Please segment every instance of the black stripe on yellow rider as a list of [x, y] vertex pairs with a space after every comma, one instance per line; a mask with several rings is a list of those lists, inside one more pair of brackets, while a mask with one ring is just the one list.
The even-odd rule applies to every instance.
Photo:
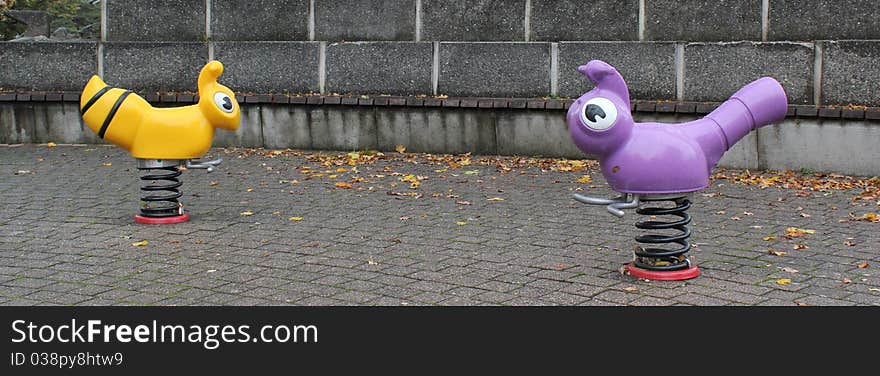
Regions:
[[99, 100], [101, 96], [111, 89], [113, 89], [109, 86], [106, 86], [100, 90], [95, 94], [90, 99], [81, 109], [81, 115], [84, 115], [93, 104]]
[[103, 139], [106, 132], [116, 113], [121, 105], [129, 94], [131, 94], [131, 91], [126, 90], [117, 100], [105, 119], [98, 133], [98, 136]]

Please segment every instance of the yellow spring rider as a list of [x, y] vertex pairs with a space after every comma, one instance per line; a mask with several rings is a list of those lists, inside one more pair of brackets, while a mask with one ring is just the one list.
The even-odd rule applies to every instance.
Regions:
[[198, 78], [199, 100], [197, 104], [182, 107], [158, 108], [152, 106], [140, 96], [128, 90], [110, 87], [99, 76], [92, 76], [84, 88], [80, 101], [80, 107], [84, 123], [101, 138], [128, 151], [136, 158], [141, 180], [151, 182], [141, 188], [145, 193], [139, 214], [134, 217], [138, 223], [154, 224], [183, 222], [189, 219], [178, 199], [182, 196], [179, 188], [182, 184], [178, 179], [183, 168], [201, 168], [211, 172], [222, 160], [198, 161], [211, 146], [215, 127], [235, 131], [240, 125], [240, 109], [233, 92], [225, 86], [218, 83], [217, 79], [223, 72], [223, 65], [218, 61], [211, 61], [202, 68]]

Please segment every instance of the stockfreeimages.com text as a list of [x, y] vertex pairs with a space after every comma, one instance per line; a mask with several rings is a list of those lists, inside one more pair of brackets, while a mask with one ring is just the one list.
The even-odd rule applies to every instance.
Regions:
[[263, 325], [253, 336], [249, 325], [176, 325], [160, 324], [154, 320], [148, 325], [104, 324], [99, 320], [88, 320], [83, 324], [72, 318], [70, 324], [54, 325], [39, 325], [23, 320], [16, 320], [12, 322], [13, 335], [12, 342], [17, 343], [27, 342], [34, 343], [81, 343], [110, 342], [127, 343], [134, 341], [141, 343], [201, 343], [205, 349], [213, 350], [219, 347], [221, 343], [247, 343], [251, 342], [274, 343], [316, 343], [318, 339], [318, 328], [314, 325]]

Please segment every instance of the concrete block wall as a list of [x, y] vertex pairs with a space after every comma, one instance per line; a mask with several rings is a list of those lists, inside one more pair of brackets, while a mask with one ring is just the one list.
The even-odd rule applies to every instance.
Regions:
[[[399, 143], [412, 151], [581, 157], [566, 133], [561, 107], [531, 107], [531, 102], [544, 98], [575, 98], [592, 87], [575, 68], [592, 59], [603, 59], [620, 69], [638, 106], [657, 110], [639, 110], [639, 120], [683, 121], [697, 115], [665, 115], [676, 108], [721, 101], [750, 81], [769, 74], [784, 84], [792, 107], [785, 123], [750, 134], [725, 156], [722, 165], [751, 168], [797, 168], [869, 175], [878, 175], [876, 139], [880, 131], [880, 64], [880, 2], [871, 0], [731, 0], [158, 0], [114, 0], [102, 2], [102, 39], [89, 42], [0, 42], [0, 143], [41, 142], [100, 142], [79, 121], [74, 95], [92, 74], [101, 74], [110, 85], [126, 87], [166, 103], [162, 92], [195, 92], [198, 71], [208, 59], [221, 59], [227, 69], [220, 81], [248, 97], [242, 108], [243, 124], [237, 133], [218, 132], [216, 145], [280, 148], [392, 150]], [[444, 95], [463, 106], [429, 108], [428, 100]], [[44, 92], [45, 103], [28, 103], [29, 92]], [[492, 103], [511, 97], [527, 99], [500, 108]], [[60, 103], [50, 103], [48, 92], [68, 92]], [[408, 100], [424, 97], [425, 108], [408, 108]], [[870, 108], [830, 108], [836, 105], [862, 105]], [[393, 106], [384, 95], [402, 96]], [[276, 94], [285, 94], [282, 104], [273, 104]]]
[[[0, 70], [0, 90], [72, 90], [93, 71], [113, 82], [140, 91], [195, 91], [195, 75], [202, 62], [216, 57], [228, 65], [230, 85], [240, 92], [283, 93], [430, 95], [497, 97], [577, 97], [591, 86], [575, 69], [591, 59], [604, 59], [617, 66], [629, 83], [634, 100], [720, 101], [749, 81], [768, 74], [778, 78], [788, 91], [792, 104], [880, 106], [879, 66], [872, 62], [880, 53], [880, 1], [864, 0], [734, 0], [446, 0], [159, 0], [155, 1], [117, 0], [104, 2], [102, 39], [89, 47], [67, 42], [51, 42], [53, 46], [28, 45], [55, 51], [45, 64], [21, 64], [32, 60], [30, 49], [0, 44], [0, 66], [16, 66], [17, 71]], [[82, 52], [91, 47], [94, 57]], [[62, 67], [70, 62], [78, 68]]]

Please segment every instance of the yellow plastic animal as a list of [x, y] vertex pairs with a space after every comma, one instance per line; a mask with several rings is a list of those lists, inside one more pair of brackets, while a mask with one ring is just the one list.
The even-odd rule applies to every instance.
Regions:
[[202, 68], [198, 78], [199, 100], [197, 104], [183, 107], [159, 108], [153, 107], [142, 97], [127, 90], [110, 87], [97, 76], [92, 76], [84, 88], [80, 101], [81, 111], [84, 121], [92, 131], [105, 140], [129, 151], [133, 157], [142, 159], [177, 160], [200, 158], [211, 146], [215, 127], [236, 131], [240, 123], [240, 109], [232, 91], [216, 81], [223, 72], [223, 65], [218, 61], [211, 61]]

